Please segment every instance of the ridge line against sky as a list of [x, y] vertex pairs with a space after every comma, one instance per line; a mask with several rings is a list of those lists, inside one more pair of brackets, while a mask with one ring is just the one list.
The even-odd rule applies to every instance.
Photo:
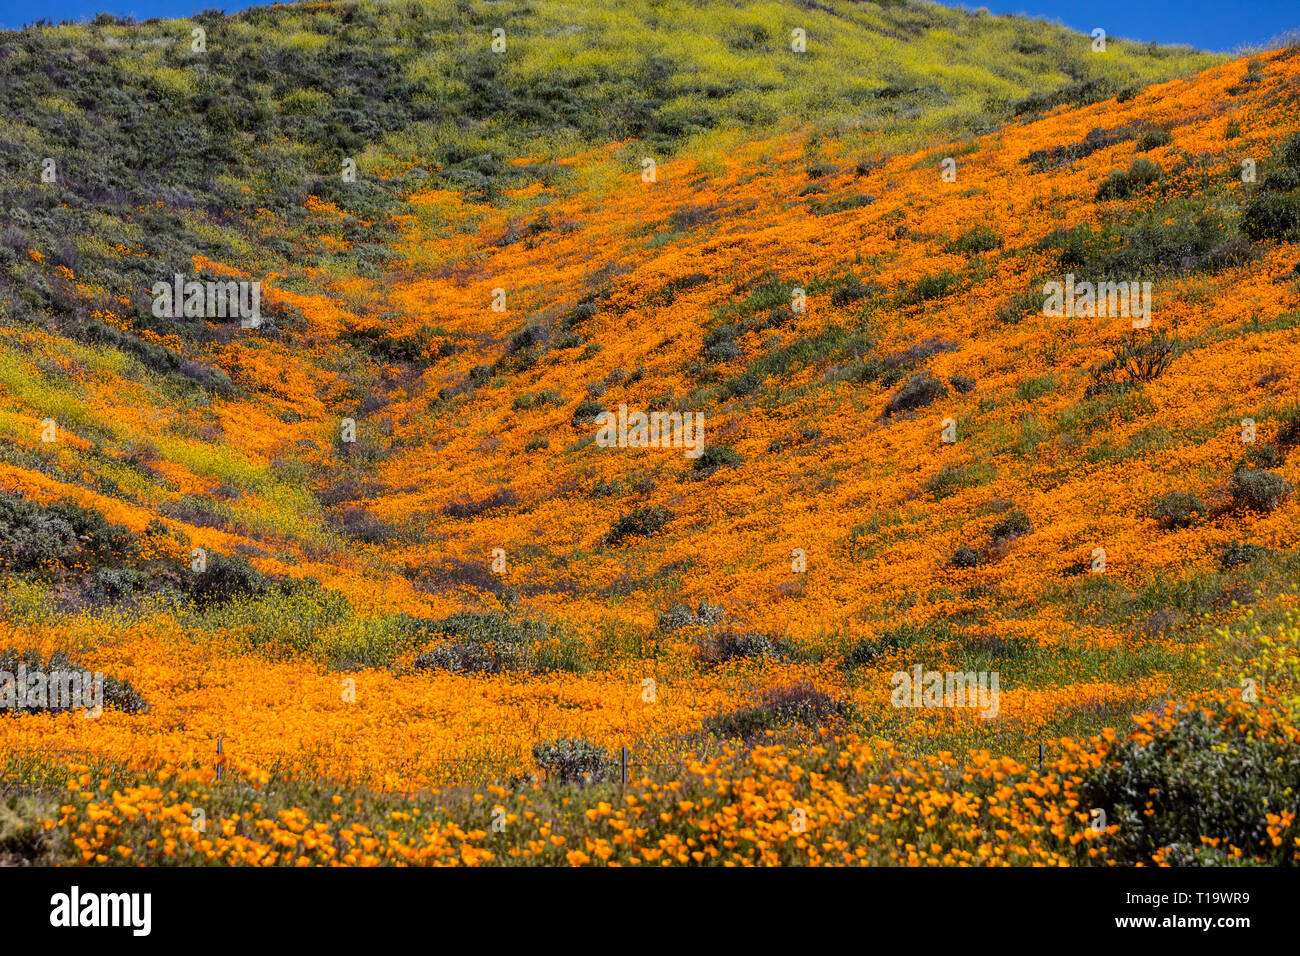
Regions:
[[[1300, 32], [1300, 5], [1294, 0], [1089, 0], [1013, 0], [1009, 2], [994, 2], [978, 7], [968, 4], [948, 2], [942, 5], [967, 10], [986, 9], [995, 14], [1017, 14], [1061, 24], [1086, 35], [1099, 26], [1111, 37], [1164, 44], [1183, 44], [1215, 52], [1238, 52], [1245, 48], [1278, 46], [1283, 38]], [[263, 4], [242, 2], [224, 4], [217, 0], [195, 4], [192, 0], [48, 0], [36, 7], [30, 0], [0, 0], [0, 29], [17, 29], [42, 18], [51, 22], [88, 20], [101, 12], [142, 20], [153, 17], [185, 18], [211, 7], [233, 13]]]

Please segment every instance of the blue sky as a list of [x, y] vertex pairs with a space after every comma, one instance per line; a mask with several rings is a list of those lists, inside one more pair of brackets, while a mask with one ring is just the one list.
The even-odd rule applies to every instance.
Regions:
[[[1020, 13], [1060, 22], [1085, 34], [1100, 26], [1111, 36], [1164, 43], [1183, 43], [1207, 50], [1231, 51], [1248, 44], [1261, 44], [1288, 31], [1300, 30], [1300, 0], [1071, 0], [1012, 0], [1008, 2], [991, 1], [984, 3], [948, 4], [955, 6], [987, 6], [993, 13]], [[216, 0], [61, 0], [0, 0], [0, 27], [16, 28], [42, 17], [53, 21], [87, 19], [104, 10], [135, 18], [187, 16], [209, 7], [234, 12], [257, 4]]]
[[983, 3], [945, 3], [950, 6], [985, 7], [997, 14], [1019, 13], [1059, 22], [1082, 33], [1090, 33], [1096, 26], [1105, 29], [1108, 36], [1170, 44], [1178, 43], [1218, 52], [1231, 52], [1245, 45], [1262, 44], [1287, 32], [1300, 31], [1300, 0], [1075, 0], [1071, 2], [1054, 2], [1050, 0], [988, 0]]

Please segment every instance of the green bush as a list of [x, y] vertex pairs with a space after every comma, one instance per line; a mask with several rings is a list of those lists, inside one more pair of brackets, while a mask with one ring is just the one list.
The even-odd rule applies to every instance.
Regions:
[[1168, 145], [1172, 142], [1172, 137], [1169, 131], [1163, 128], [1156, 128], [1144, 132], [1140, 137], [1137, 144], [1137, 151], [1142, 152]]
[[1253, 241], [1270, 239], [1282, 241], [1294, 241], [1300, 238], [1300, 191], [1284, 193], [1260, 190], [1249, 202], [1242, 218], [1242, 230]]
[[946, 249], [950, 252], [972, 254], [992, 251], [1002, 247], [1003, 241], [1000, 235], [993, 229], [987, 226], [981, 225], [973, 228], [947, 244]]
[[572, 423], [576, 428], [594, 422], [605, 410], [604, 406], [597, 400], [589, 398], [584, 400], [576, 406], [572, 416]]
[[698, 659], [702, 665], [711, 667], [727, 662], [744, 659], [780, 659], [789, 656], [790, 648], [782, 639], [768, 634], [728, 630], [711, 633], [698, 644]]
[[[1280, 866], [1291, 864], [1294, 845], [1286, 838], [1276, 847], [1268, 836], [1266, 815], [1296, 810], [1296, 787], [1300, 777], [1300, 749], [1262, 725], [1248, 712], [1228, 713], [1221, 702], [1207, 712], [1199, 707], [1179, 710], [1175, 726], [1150, 738], [1127, 739], [1112, 748], [1100, 766], [1087, 775], [1080, 787], [1082, 813], [1101, 808], [1116, 831], [1105, 836], [1110, 858], [1122, 864], [1150, 863], [1154, 853], [1163, 850], [1168, 862], [1178, 865], [1226, 863], [1228, 847], [1239, 848], [1247, 860]], [[1202, 837], [1223, 843], [1217, 851], [1203, 842]]]
[[702, 476], [711, 475], [720, 468], [737, 466], [743, 462], [743, 458], [733, 449], [728, 446], [718, 445], [708, 445], [702, 451], [700, 457], [695, 460], [694, 470]]
[[1260, 469], [1242, 469], [1235, 472], [1230, 482], [1230, 489], [1234, 502], [1237, 506], [1260, 512], [1267, 512], [1275, 509], [1291, 490], [1291, 486], [1281, 475]]
[[1289, 410], [1279, 427], [1275, 440], [1277, 444], [1285, 453], [1300, 444], [1300, 408]]
[[1030, 518], [1020, 509], [1012, 508], [991, 528], [991, 534], [994, 539], [1005, 538], [1015, 538], [1029, 533], [1033, 530]]
[[978, 551], [968, 546], [963, 544], [956, 549], [951, 557], [949, 562], [951, 566], [959, 568], [973, 568], [978, 566], [981, 562], [981, 556]]
[[915, 410], [928, 405], [947, 394], [947, 386], [928, 371], [921, 371], [911, 376], [889, 400], [886, 405], [884, 416], [888, 418], [900, 413]]
[[955, 635], [947, 622], [917, 624], [906, 622], [883, 630], [874, 636], [862, 638], [853, 645], [845, 656], [844, 667], [849, 670], [872, 663], [893, 652], [939, 641], [952, 639]]
[[65, 567], [84, 566], [89, 563], [130, 562], [138, 556], [138, 541], [135, 535], [123, 526], [111, 524], [100, 513], [69, 502], [43, 506], [0, 491], [0, 564], [17, 571], [48, 569], [56, 565]]
[[533, 749], [533, 757], [539, 768], [546, 773], [551, 780], [567, 784], [584, 784], [597, 783], [618, 777], [619, 768], [612, 755], [600, 746], [582, 738], [563, 738], [536, 744]]
[[925, 302], [948, 295], [961, 285], [961, 278], [956, 272], [948, 270], [924, 276], [898, 296], [899, 305], [911, 305]]
[[202, 608], [218, 606], [239, 599], [266, 595], [276, 587], [276, 581], [254, 568], [241, 556], [212, 553], [207, 558], [204, 570], [196, 574], [190, 589], [191, 596], [197, 605]]
[[1067, 166], [1098, 151], [1123, 141], [1132, 139], [1136, 134], [1136, 128], [1127, 126], [1114, 129], [1094, 128], [1078, 144], [1060, 145], [1047, 149], [1032, 149], [1022, 162], [1033, 166], [1036, 172], [1043, 172]]
[[1256, 442], [1248, 445], [1239, 468], [1269, 469], [1280, 467], [1285, 461], [1283, 451], [1277, 445], [1267, 442]]
[[1116, 277], [1126, 278], [1150, 273], [1184, 275], [1200, 271], [1216, 271], [1247, 261], [1255, 254], [1249, 242], [1237, 235], [1234, 223], [1215, 208], [1198, 208], [1191, 202], [1145, 210], [1128, 220], [1109, 222], [1099, 230], [1083, 225], [1054, 231], [1040, 240], [1040, 247], [1059, 250], [1061, 265], [1085, 276], [1101, 278]]
[[657, 616], [657, 629], [668, 633], [688, 627], [713, 627], [721, 622], [725, 613], [722, 607], [702, 600], [694, 611], [688, 605], [676, 604]]
[[704, 336], [704, 355], [709, 362], [722, 363], [732, 361], [740, 357], [741, 351], [736, 339], [739, 331], [734, 325], [726, 324], [710, 331]]
[[1226, 569], [1250, 564], [1269, 553], [1268, 549], [1251, 543], [1232, 541], [1224, 550], [1220, 559], [1221, 568]]
[[1166, 530], [1189, 527], [1204, 517], [1208, 510], [1202, 501], [1191, 492], [1169, 491], [1158, 497], [1151, 506], [1151, 514], [1162, 528]]
[[983, 470], [973, 465], [950, 464], [944, 466], [924, 483], [925, 490], [936, 500], [940, 500], [966, 488], [972, 487], [979, 483], [984, 474]]
[[797, 684], [767, 690], [754, 705], [715, 715], [705, 725], [706, 730], [721, 738], [748, 740], [768, 731], [792, 724], [807, 726], [825, 726], [833, 723], [849, 714], [850, 709], [848, 705], [807, 684]]
[[1054, 376], [1048, 375], [1041, 377], [1027, 380], [1020, 383], [1015, 392], [1015, 397], [1021, 401], [1033, 401], [1053, 391], [1057, 385]]
[[594, 302], [583, 302], [571, 309], [563, 318], [561, 323], [564, 328], [569, 329], [589, 321], [597, 315], [598, 307]]
[[1163, 174], [1161, 167], [1156, 163], [1144, 157], [1136, 158], [1128, 169], [1112, 171], [1099, 188], [1096, 197], [1100, 201], [1128, 198], [1143, 191], [1150, 185], [1160, 180]]
[[516, 410], [531, 410], [553, 404], [558, 404], [562, 402], [562, 395], [555, 389], [545, 389], [534, 393], [523, 393], [515, 397], [511, 406]]
[[616, 519], [606, 537], [606, 541], [611, 544], [620, 544], [629, 536], [647, 536], [659, 534], [673, 517], [673, 513], [668, 509], [658, 506], [646, 506], [635, 510]]
[[864, 283], [856, 276], [850, 275], [841, 279], [834, 285], [830, 300], [833, 307], [844, 308], [866, 297], [875, 291], [874, 287]]
[[877, 200], [873, 195], [865, 193], [852, 193], [827, 199], [815, 199], [810, 202], [809, 209], [815, 215], [824, 216], [859, 208], [874, 204]]
[[445, 516], [462, 519], [475, 517], [505, 508], [514, 507], [521, 501], [511, 485], [505, 485], [497, 488], [478, 499], [461, 498], [447, 503], [442, 509]]
[[543, 673], [556, 670], [579, 671], [586, 669], [586, 662], [572, 638], [541, 621], [532, 619], [515, 620], [497, 612], [467, 612], [456, 612], [443, 620], [413, 622], [408, 628], [408, 639], [419, 645], [431, 644], [414, 659], [416, 670], [436, 670], [468, 674], [497, 674], [509, 672]]
[[1156, 379], [1165, 372], [1178, 353], [1178, 343], [1163, 333], [1147, 336], [1129, 335], [1117, 346], [1110, 358], [1093, 366], [1089, 371], [1090, 381], [1085, 390], [1085, 398], [1093, 398], [1100, 395], [1120, 394]]
[[[20, 664], [28, 675], [41, 671], [46, 677], [46, 694], [44, 703], [27, 698], [19, 708], [17, 697], [11, 702], [0, 704], [0, 713], [22, 714], [45, 713], [56, 713], [67, 709], [70, 702], [61, 702], [61, 706], [54, 706], [55, 702], [50, 696], [50, 690], [58, 684], [61, 689], [68, 686], [66, 682], [75, 675], [79, 683], [89, 669], [73, 661], [59, 651], [45, 658], [33, 650], [0, 649], [0, 674], [17, 680]], [[103, 706], [129, 714], [143, 713], [149, 709], [148, 701], [127, 681], [105, 674], [102, 690]], [[0, 681], [0, 701], [2, 701], [9, 681]], [[82, 698], [91, 693], [91, 689], [82, 686]]]
[[1104, 101], [1112, 97], [1122, 100], [1129, 92], [1127, 88], [1121, 87], [1111, 78], [1105, 78], [1078, 80], [1064, 85], [1050, 92], [1032, 94], [1012, 105], [1013, 115], [1018, 116], [1046, 111], [1062, 105], [1081, 106]]

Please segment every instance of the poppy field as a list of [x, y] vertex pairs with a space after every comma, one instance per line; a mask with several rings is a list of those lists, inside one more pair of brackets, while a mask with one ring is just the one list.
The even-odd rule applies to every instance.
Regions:
[[1285, 866], [1300, 862], [1300, 45], [1232, 57], [1085, 36], [1037, 21], [917, 4], [531, 4], [360, 1], [281, 5], [187, 20], [97, 21], [0, 33], [0, 153], [0, 845], [9, 865], [818, 865]]

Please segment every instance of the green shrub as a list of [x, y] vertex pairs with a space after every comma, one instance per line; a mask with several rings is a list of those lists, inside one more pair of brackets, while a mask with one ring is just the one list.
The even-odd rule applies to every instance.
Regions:
[[1226, 569], [1250, 564], [1269, 553], [1267, 549], [1252, 543], [1244, 543], [1237, 541], [1232, 541], [1224, 550], [1220, 559], [1221, 568]]
[[204, 570], [195, 575], [190, 590], [191, 596], [197, 605], [202, 608], [218, 606], [239, 599], [266, 595], [276, 587], [273, 579], [253, 567], [242, 557], [211, 552], [207, 558]]
[[571, 309], [562, 319], [561, 324], [564, 328], [569, 329], [589, 321], [597, 314], [598, 308], [594, 302], [583, 302]]
[[[1179, 709], [1174, 727], [1149, 738], [1126, 739], [1112, 748], [1100, 766], [1087, 775], [1080, 787], [1082, 812], [1101, 808], [1116, 831], [1105, 836], [1110, 858], [1122, 864], [1150, 863], [1154, 853], [1163, 850], [1167, 861], [1175, 865], [1226, 864], [1228, 847], [1239, 848], [1246, 860], [1281, 866], [1292, 863], [1293, 844], [1286, 838], [1277, 847], [1269, 837], [1267, 816], [1296, 811], [1296, 784], [1300, 777], [1300, 749], [1265, 727], [1250, 711], [1230, 713], [1218, 702], [1208, 713], [1200, 707]], [[1222, 842], [1217, 850], [1206, 844], [1203, 838]]]
[[743, 458], [733, 449], [728, 446], [718, 445], [709, 445], [704, 448], [699, 458], [695, 459], [694, 470], [702, 476], [711, 475], [720, 468], [737, 466], [743, 462]]
[[1282, 241], [1294, 241], [1300, 238], [1300, 192], [1287, 192], [1259, 191], [1250, 201], [1242, 217], [1242, 231], [1253, 241], [1272, 239]]
[[1291, 486], [1281, 475], [1261, 469], [1242, 469], [1235, 472], [1230, 482], [1230, 489], [1234, 502], [1237, 506], [1260, 512], [1267, 512], [1275, 509], [1291, 490]]
[[1128, 88], [1120, 88], [1114, 79], [1104, 78], [1080, 80], [1064, 85], [1050, 92], [1032, 94], [1012, 105], [1013, 115], [1018, 116], [1046, 111], [1062, 105], [1083, 106], [1103, 101], [1115, 96], [1121, 101], [1132, 92]]
[[918, 624], [906, 622], [884, 630], [873, 636], [860, 639], [853, 645], [845, 656], [844, 667], [849, 670], [872, 663], [896, 651], [912, 648], [924, 644], [951, 639], [954, 635], [947, 622]]
[[956, 549], [951, 557], [949, 562], [951, 566], [959, 568], [973, 568], [978, 566], [982, 560], [981, 556], [978, 551], [968, 546], [963, 544]]
[[925, 490], [937, 501], [956, 493], [957, 491], [977, 485], [985, 475], [984, 469], [974, 465], [951, 464], [944, 466], [924, 483]]
[[739, 331], [734, 325], [726, 324], [710, 331], [704, 337], [704, 355], [709, 362], [722, 363], [735, 360], [740, 357], [741, 351], [736, 339]]
[[590, 398], [584, 400], [576, 406], [572, 416], [573, 426], [578, 427], [595, 422], [605, 410], [604, 406], [597, 400]]
[[908, 305], [926, 302], [949, 294], [961, 285], [961, 277], [954, 271], [947, 270], [924, 276], [909, 288], [903, 291], [899, 297], [899, 305]]
[[16, 571], [32, 570], [69, 560], [79, 549], [76, 532], [70, 523], [21, 499], [5, 494], [0, 494], [0, 550], [5, 566]]
[[1165, 273], [1184, 275], [1199, 271], [1217, 271], [1248, 260], [1256, 254], [1249, 242], [1237, 235], [1234, 225], [1218, 208], [1200, 208], [1185, 202], [1180, 205], [1162, 206], [1141, 212], [1131, 219], [1109, 222], [1099, 230], [1083, 225], [1052, 231], [1039, 242], [1040, 247], [1059, 250], [1061, 266], [1090, 277], [1131, 277], [1138, 274]]
[[854, 643], [844, 658], [843, 665], [846, 670], [852, 670], [870, 664], [898, 649], [883, 638], [863, 638]]
[[788, 656], [790, 649], [782, 639], [767, 634], [727, 630], [711, 633], [698, 644], [698, 659], [701, 664], [710, 667], [735, 660], [748, 659], [780, 659]]
[[993, 229], [987, 226], [981, 225], [973, 228], [947, 244], [945, 248], [950, 252], [972, 254], [993, 251], [1002, 247], [1003, 241], [1000, 235]]
[[816, 215], [823, 216], [830, 215], [874, 204], [876, 200], [875, 196], [865, 193], [852, 193], [828, 199], [813, 199], [809, 205], [810, 212]]
[[688, 627], [713, 627], [721, 622], [725, 613], [722, 607], [702, 600], [694, 611], [688, 605], [676, 604], [657, 616], [657, 629], [668, 633]]
[[1143, 157], [1136, 158], [1128, 169], [1112, 171], [1099, 188], [1096, 197], [1099, 201], [1128, 198], [1141, 192], [1161, 178], [1163, 174], [1161, 167], [1156, 163]]
[[884, 416], [888, 418], [900, 413], [915, 410], [928, 405], [947, 394], [947, 388], [943, 382], [927, 371], [921, 371], [911, 376], [889, 400], [886, 405]]
[[558, 391], [553, 389], [547, 389], [532, 393], [523, 393], [515, 397], [511, 406], [516, 410], [531, 410], [553, 404], [558, 404], [562, 402], [562, 397]]
[[1089, 372], [1090, 380], [1085, 390], [1085, 398], [1091, 398], [1101, 395], [1122, 393], [1138, 386], [1154, 380], [1164, 373], [1177, 355], [1179, 344], [1163, 333], [1147, 336], [1129, 335], [1114, 350], [1112, 357], [1092, 367]]
[[[0, 650], [0, 687], [0, 713], [21, 714], [46, 713], [58, 713], [72, 706], [80, 706], [83, 699], [92, 693], [91, 688], [80, 685], [89, 669], [73, 661], [59, 651], [46, 658], [33, 651], [8, 648]], [[103, 679], [102, 694], [103, 706], [131, 714], [143, 713], [149, 709], [148, 701], [127, 681], [106, 674]], [[45, 676], [44, 701], [29, 696], [18, 707], [17, 687], [9, 682], [17, 680], [20, 664], [28, 676], [38, 672]], [[75, 701], [55, 700], [51, 695], [57, 685], [59, 694], [70, 687], [69, 680], [74, 677], [81, 688], [81, 699]], [[11, 691], [15, 693], [12, 700], [5, 699]]]
[[509, 672], [543, 673], [554, 670], [585, 670], [584, 664], [573, 655], [567, 636], [554, 630], [543, 621], [530, 619], [514, 620], [500, 612], [456, 612], [443, 620], [413, 622], [409, 627], [409, 639], [417, 644], [433, 643], [414, 659], [416, 670], [435, 670], [471, 674], [497, 674]]
[[1056, 382], [1054, 376], [1050, 375], [1027, 380], [1019, 384], [1014, 396], [1021, 401], [1033, 401], [1054, 390], [1056, 386]]
[[991, 534], [994, 539], [1005, 538], [1015, 538], [1029, 533], [1033, 530], [1030, 518], [1020, 509], [1012, 508], [991, 528]]
[[129, 562], [139, 556], [137, 537], [124, 526], [110, 524], [100, 513], [69, 502], [43, 506], [0, 491], [0, 563], [14, 571], [47, 569], [55, 565], [66, 567], [84, 566], [88, 563]]
[[553, 781], [568, 784], [590, 784], [616, 778], [619, 772], [618, 766], [612, 755], [600, 746], [582, 738], [563, 738], [536, 744], [533, 749], [533, 756], [538, 767]]
[[1300, 409], [1293, 409], [1286, 416], [1279, 427], [1275, 440], [1277, 445], [1285, 452], [1290, 450], [1300, 444]]
[[659, 534], [673, 517], [673, 513], [668, 509], [658, 506], [646, 506], [635, 510], [616, 519], [606, 537], [608, 543], [618, 545], [631, 536], [647, 536]]
[[1132, 139], [1136, 132], [1136, 128], [1127, 126], [1114, 129], [1095, 128], [1090, 131], [1079, 144], [1060, 145], [1047, 149], [1034, 149], [1021, 161], [1032, 166], [1036, 172], [1043, 172], [1067, 166], [1080, 159], [1085, 158], [1095, 152], [1123, 141]]
[[1277, 445], [1267, 442], [1257, 442], [1248, 444], [1239, 468], [1267, 469], [1280, 467], [1285, 461], [1283, 452]]
[[1137, 141], [1137, 151], [1142, 152], [1168, 145], [1172, 142], [1172, 137], [1169, 131], [1163, 128], [1156, 128], [1144, 132]]
[[520, 499], [511, 485], [505, 485], [498, 487], [481, 498], [477, 499], [462, 498], [446, 503], [442, 510], [446, 516], [459, 519], [472, 518], [505, 508], [518, 506]]
[[768, 731], [794, 724], [813, 727], [830, 725], [850, 713], [848, 705], [806, 683], [768, 689], [754, 705], [716, 715], [706, 723], [705, 729], [721, 738], [748, 740]]
[[1169, 491], [1158, 497], [1151, 506], [1151, 515], [1156, 519], [1159, 526], [1167, 530], [1190, 527], [1202, 518], [1208, 510], [1202, 501], [1192, 493], [1180, 491]]
[[834, 285], [830, 300], [833, 307], [844, 308], [866, 297], [875, 291], [874, 287], [863, 283], [861, 279], [851, 274], [841, 279]]

